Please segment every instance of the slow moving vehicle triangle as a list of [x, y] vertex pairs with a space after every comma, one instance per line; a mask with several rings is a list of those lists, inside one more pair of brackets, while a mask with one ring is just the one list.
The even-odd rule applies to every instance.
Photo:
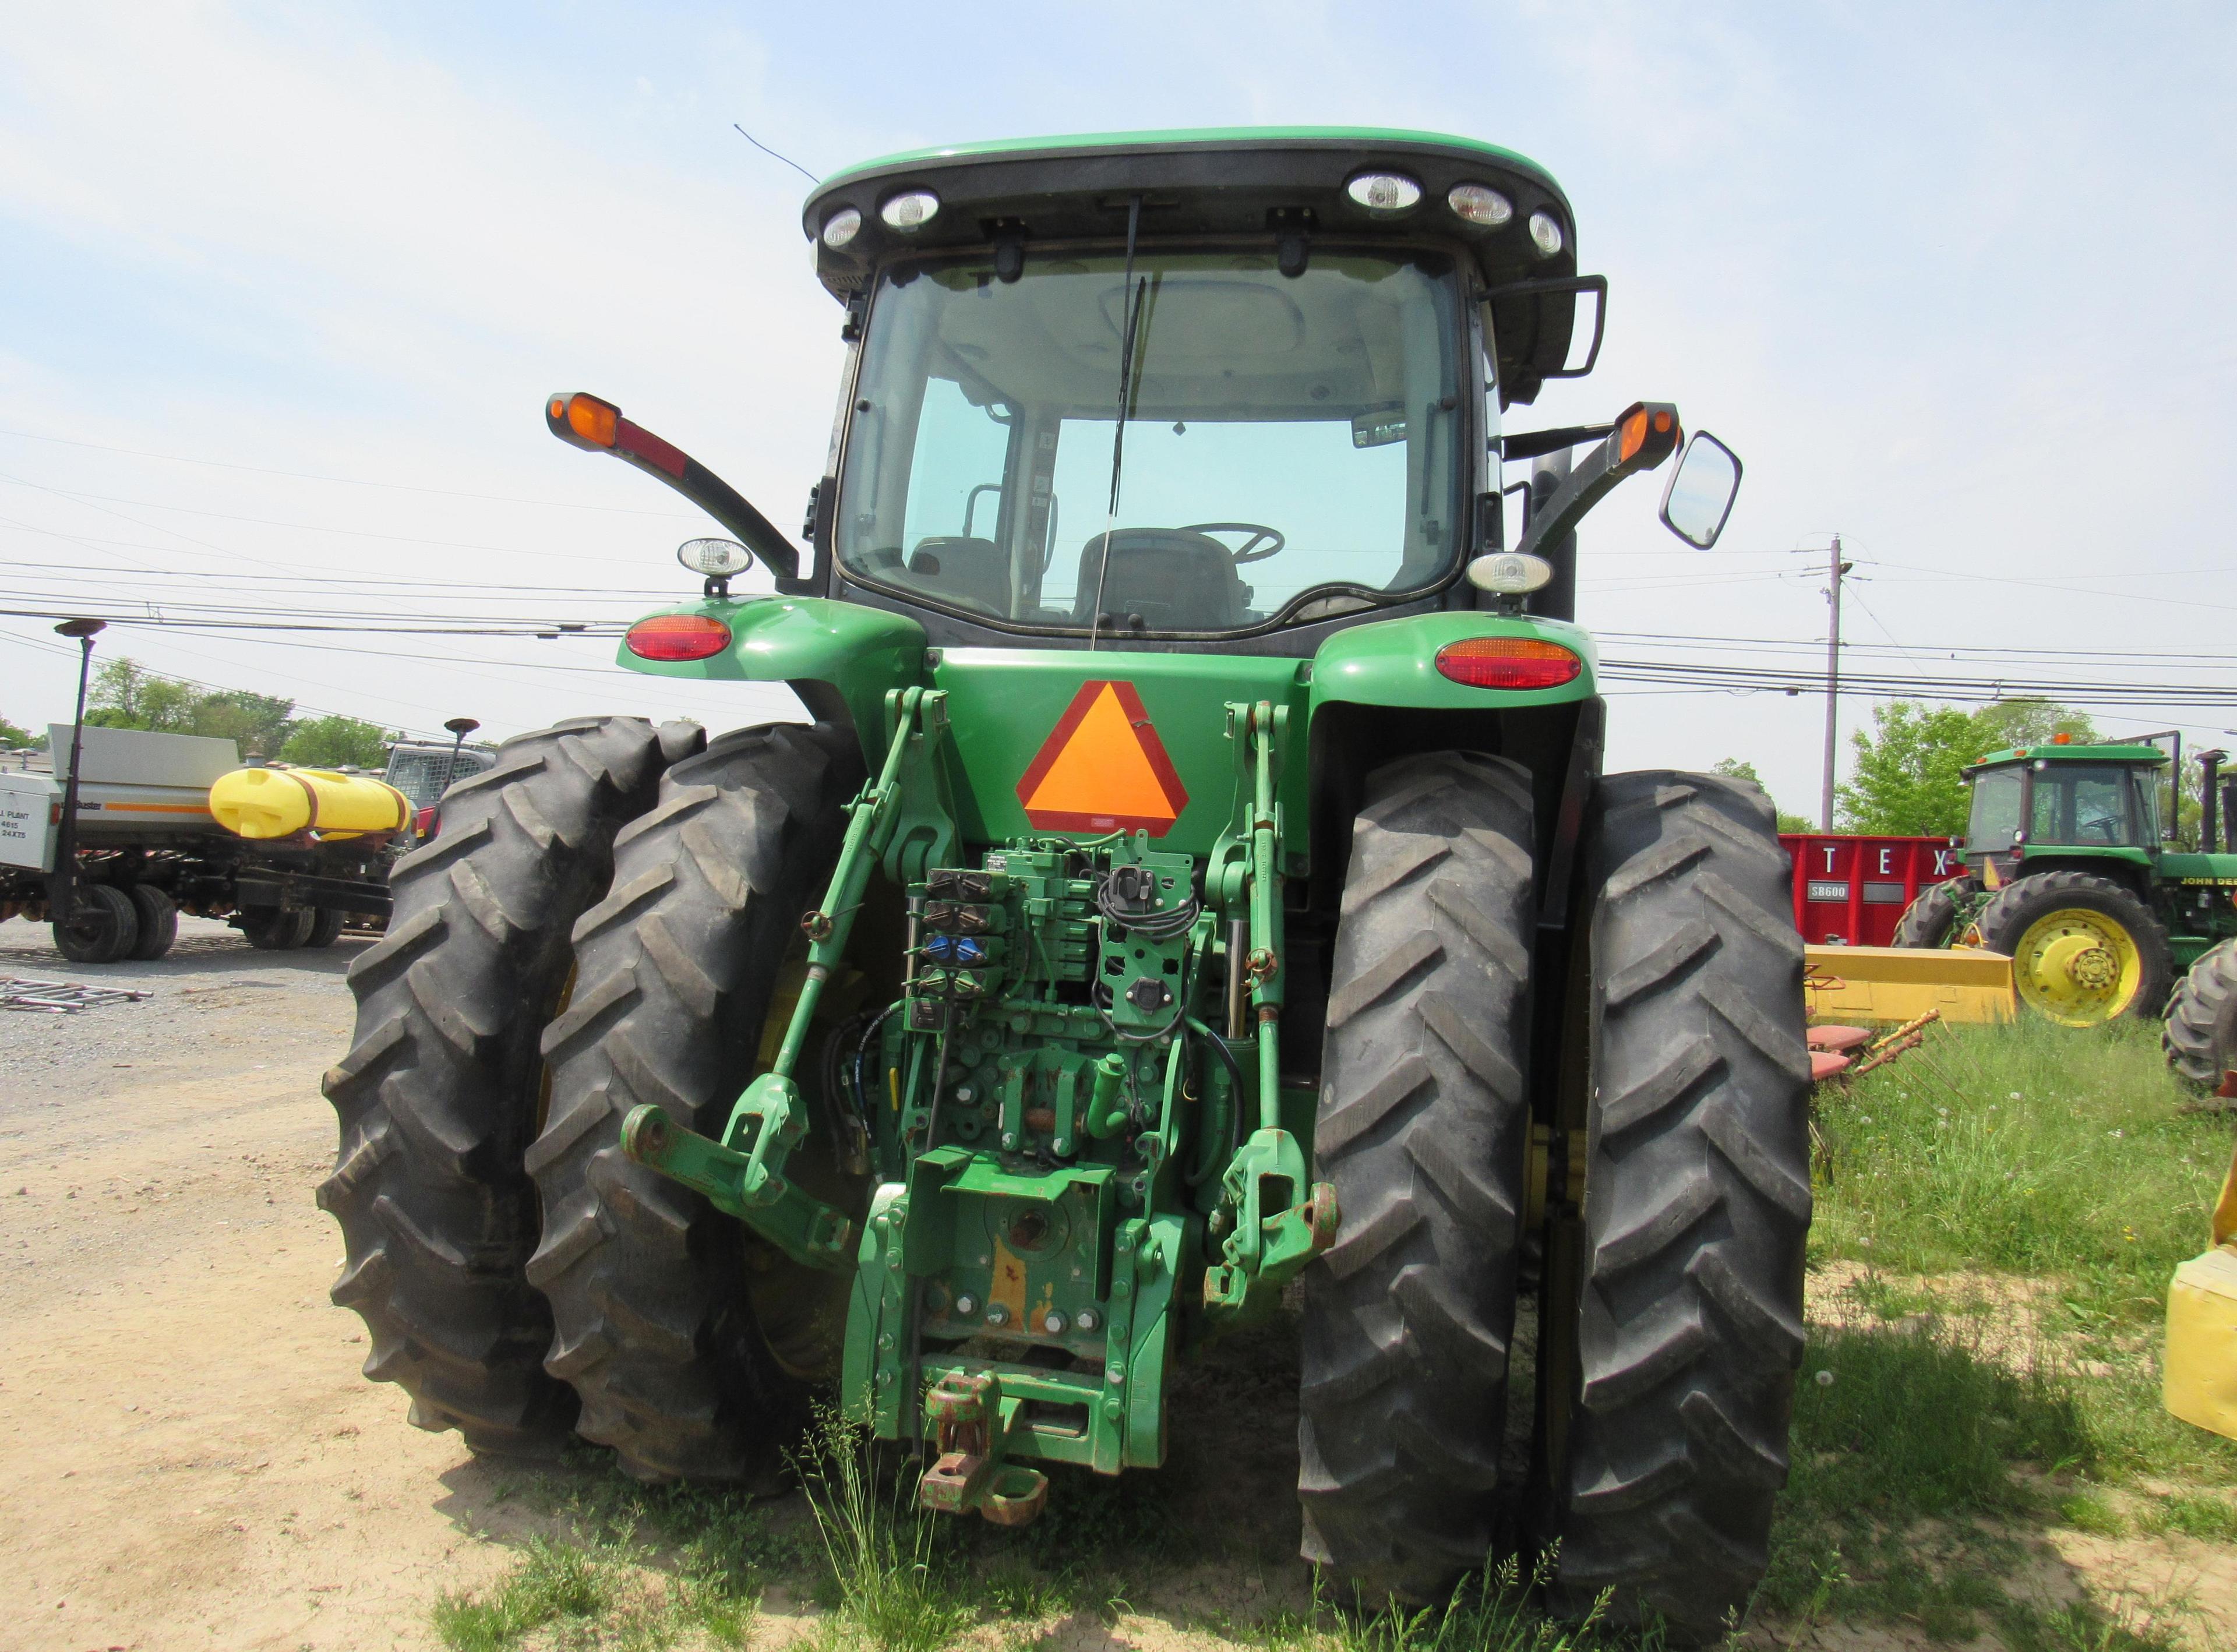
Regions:
[[1189, 801], [1185, 791], [1132, 682], [1092, 680], [1083, 684], [1020, 782], [1016, 791], [1031, 824], [1046, 830], [1105, 833], [1140, 829], [1158, 837], [1168, 831]]

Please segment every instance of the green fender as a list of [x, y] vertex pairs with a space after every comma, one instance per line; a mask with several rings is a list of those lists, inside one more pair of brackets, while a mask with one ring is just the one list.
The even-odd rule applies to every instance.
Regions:
[[916, 621], [887, 611], [817, 598], [766, 596], [729, 600], [709, 598], [659, 611], [663, 614], [697, 614], [721, 619], [733, 632], [729, 648], [704, 660], [667, 662], [643, 659], [621, 645], [617, 663], [639, 673], [693, 680], [781, 682], [793, 687], [816, 717], [835, 718], [840, 702], [865, 743], [866, 757], [874, 765], [884, 750], [883, 697], [888, 690], [924, 684], [926, 633]]
[[[1532, 616], [1504, 616], [1476, 611], [1455, 611], [1412, 616], [1359, 625], [1336, 633], [1321, 646], [1314, 659], [1309, 693], [1313, 713], [1331, 702], [1397, 708], [1468, 710], [1543, 706], [1583, 700], [1596, 695], [1596, 654], [1589, 633], [1575, 624]], [[1472, 638], [1501, 637], [1532, 638], [1554, 643], [1575, 653], [1583, 664], [1576, 678], [1556, 688], [1525, 691], [1480, 688], [1451, 680], [1436, 671], [1436, 655], [1448, 644]]]

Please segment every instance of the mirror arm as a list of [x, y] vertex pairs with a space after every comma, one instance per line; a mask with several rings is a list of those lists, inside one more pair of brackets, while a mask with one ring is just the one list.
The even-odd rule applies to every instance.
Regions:
[[709, 515], [784, 583], [799, 580], [799, 552], [767, 518], [723, 479], [681, 450], [623, 416], [609, 404], [602, 404], [611, 417], [611, 440], [585, 440], [569, 427], [565, 409], [568, 399], [562, 395], [547, 403], [547, 426], [555, 435], [574, 446], [612, 453], [673, 489]]
[[1613, 426], [1603, 423], [1514, 433], [1502, 437], [1499, 445], [1502, 459], [1515, 461], [1529, 459], [1603, 438], [1612, 432]]
[[717, 475], [659, 438], [624, 419], [618, 421], [614, 454], [667, 485], [714, 519], [781, 579], [797, 579], [799, 572], [798, 550], [751, 504]]
[[[1542, 505], [1532, 511], [1528, 525], [1514, 551], [1543, 556], [1541, 547], [1567, 536], [1603, 497], [1630, 475], [1658, 466], [1676, 447], [1680, 433], [1674, 406], [1669, 404], [1640, 403], [1618, 420], [1600, 444], [1579, 460], [1567, 478]], [[1627, 459], [1620, 456], [1625, 426], [1639, 414], [1646, 416], [1646, 434]], [[1656, 429], [1656, 414], [1667, 413], [1666, 428]]]

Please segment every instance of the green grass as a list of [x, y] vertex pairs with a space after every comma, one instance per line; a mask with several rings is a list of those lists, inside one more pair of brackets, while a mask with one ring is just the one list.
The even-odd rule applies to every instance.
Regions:
[[960, 1635], [978, 1616], [957, 1577], [947, 1538], [954, 1523], [923, 1512], [915, 1503], [913, 1476], [881, 1473], [876, 1447], [861, 1427], [828, 1412], [821, 1418], [802, 1469], [803, 1483], [830, 1576], [833, 1609], [819, 1622], [815, 1638], [820, 1652], [874, 1648], [876, 1652], [938, 1652]]
[[1280, 1616], [1258, 1628], [1251, 1638], [1271, 1652], [1662, 1652], [1669, 1643], [1660, 1630], [1612, 1630], [1601, 1622], [1605, 1596], [1581, 1623], [1564, 1623], [1544, 1618], [1535, 1599], [1554, 1572], [1550, 1556], [1541, 1559], [1527, 1579], [1514, 1558], [1490, 1565], [1462, 1584], [1442, 1609], [1363, 1611], [1336, 1604], [1316, 1589], [1315, 1609], [1309, 1616]]
[[1930, 1274], [1974, 1269], [2056, 1279], [2077, 1324], [2135, 1326], [2157, 1321], [2174, 1263], [2204, 1249], [2207, 1216], [2230, 1161], [2232, 1127], [2225, 1115], [2182, 1112], [2188, 1098], [2164, 1069], [2155, 1027], [2125, 1021], [2102, 1029], [2069, 1030], [2029, 1017], [2003, 1027], [1937, 1028], [1924, 1047], [1858, 1080], [1848, 1092], [1821, 1091], [1819, 1110], [1830, 1174], [1811, 1237], [1816, 1256], [1868, 1262], [1883, 1271]]
[[536, 1634], [543, 1643], [565, 1648], [614, 1649], [616, 1652], [659, 1652], [688, 1636], [722, 1645], [743, 1647], [753, 1615], [753, 1601], [733, 1591], [723, 1578], [684, 1566], [656, 1571], [651, 1554], [611, 1540], [558, 1541], [533, 1537], [507, 1575], [487, 1590], [445, 1594], [432, 1609], [433, 1628], [451, 1652], [503, 1652]]
[[[2168, 1275], [2205, 1246], [2207, 1213], [2229, 1162], [2231, 1127], [2227, 1118], [2182, 1111], [2188, 1098], [2164, 1073], [2154, 1028], [2132, 1025], [2082, 1033], [2029, 1019], [2008, 1027], [1937, 1028], [1921, 1049], [1818, 1100], [1822, 1153], [1811, 1260], [1862, 1264], [1839, 1325], [1815, 1325], [1796, 1396], [1792, 1480], [1781, 1500], [1760, 1607], [1786, 1619], [1906, 1621], [1938, 1640], [1962, 1641], [1990, 1626], [2014, 1652], [2147, 1652], [2185, 1643], [2171, 1604], [2089, 1600], [2052, 1611], [2014, 1595], [2012, 1579], [2054, 1526], [2115, 1538], [2141, 1528], [2237, 1542], [2237, 1506], [2205, 1490], [2237, 1483], [2237, 1447], [2169, 1417], [2158, 1403], [2157, 1345]], [[2148, 1475], [2197, 1488], [2163, 1496], [2141, 1489]]]

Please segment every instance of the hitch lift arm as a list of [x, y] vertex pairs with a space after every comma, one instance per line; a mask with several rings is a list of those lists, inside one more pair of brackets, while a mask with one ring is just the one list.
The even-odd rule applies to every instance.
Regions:
[[906, 882], [952, 848], [955, 835], [937, 768], [937, 743], [947, 726], [944, 692], [914, 687], [890, 691], [886, 706], [894, 730], [880, 774], [849, 807], [849, 822], [823, 905], [802, 920], [810, 943], [805, 979], [771, 1070], [755, 1078], [736, 1104], [719, 1142], [678, 1126], [657, 1105], [634, 1107], [623, 1126], [623, 1146], [629, 1157], [703, 1194], [717, 1208], [743, 1221], [797, 1262], [835, 1272], [851, 1272], [856, 1265], [857, 1225], [845, 1213], [803, 1192], [783, 1174], [789, 1153], [807, 1133], [807, 1120], [795, 1074], [824, 988], [843, 955], [874, 865], [889, 855], [911, 863], [886, 869]]

